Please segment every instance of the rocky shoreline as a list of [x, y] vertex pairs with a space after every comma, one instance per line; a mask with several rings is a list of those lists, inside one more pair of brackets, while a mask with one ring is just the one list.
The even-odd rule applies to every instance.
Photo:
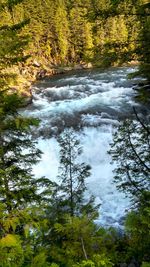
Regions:
[[[19, 85], [11, 87], [11, 91], [15, 91], [19, 92], [19, 94], [25, 98], [25, 106], [32, 103], [32, 85], [37, 82], [37, 81], [45, 78], [46, 77], [50, 77], [54, 75], [63, 74], [64, 74], [70, 71], [77, 70], [92, 69], [99, 66], [97, 66], [93, 65], [90, 61], [89, 63], [84, 62], [80, 62], [80, 63], [68, 66], [60, 66], [50, 63], [52, 64], [42, 64], [39, 62], [35, 60], [33, 60], [30, 64], [22, 66], [19, 66], [16, 72], [17, 72], [19, 77], [18, 82]], [[129, 63], [122, 65], [125, 66], [134, 66], [138, 64], [138, 62], [127, 62]]]
[[63, 74], [70, 71], [76, 70], [80, 70], [93, 68], [93, 67], [92, 63], [86, 63], [82, 62], [79, 64], [78, 64], [71, 66], [63, 66], [65, 67], [60, 66], [56, 66], [52, 64], [46, 65], [44, 66], [37, 62], [38, 61], [33, 61], [33, 63], [29, 65], [25, 66], [21, 66], [17, 72], [19, 72], [19, 78], [20, 86], [12, 86], [10, 90], [14, 92], [15, 91], [19, 92], [20, 95], [24, 97], [25, 97], [25, 105], [31, 104], [32, 102], [32, 85], [39, 80], [43, 79], [46, 77], [50, 77], [54, 75]]

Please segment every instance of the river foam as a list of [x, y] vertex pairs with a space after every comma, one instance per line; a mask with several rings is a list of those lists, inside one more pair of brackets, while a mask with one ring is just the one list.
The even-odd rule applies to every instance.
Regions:
[[115, 166], [110, 164], [111, 159], [107, 152], [112, 141], [112, 135], [119, 123], [119, 121], [131, 116], [133, 106], [140, 110], [141, 107], [135, 101], [134, 97], [137, 93], [132, 89], [132, 85], [135, 81], [128, 81], [127, 77], [128, 73], [132, 72], [133, 68], [120, 68], [109, 70], [105, 72], [101, 72], [98, 70], [80, 72], [68, 74], [64, 76], [56, 76], [50, 79], [46, 79], [42, 81], [33, 88], [33, 104], [23, 113], [28, 116], [33, 116], [40, 119], [41, 123], [37, 133], [39, 137], [38, 146], [43, 153], [41, 162], [35, 167], [34, 172], [36, 176], [45, 176], [54, 181], [59, 182], [57, 178], [59, 163], [59, 147], [55, 137], [66, 127], [74, 127], [83, 147], [83, 153], [79, 160], [91, 165], [92, 169], [91, 175], [87, 180], [88, 194], [92, 194], [96, 197], [96, 202], [101, 204], [100, 211], [100, 215], [98, 219], [98, 223], [107, 226], [121, 226], [124, 215], [129, 206], [129, 200], [121, 193], [117, 191], [113, 181], [113, 170]]
[[[80, 132], [76, 133], [78, 138], [79, 138], [83, 149], [83, 153], [78, 160], [81, 162], [85, 162], [92, 167], [91, 176], [86, 180], [88, 189], [87, 195], [94, 195], [96, 199], [96, 202], [101, 204], [99, 212], [99, 217], [97, 221], [100, 224], [104, 226], [113, 226], [117, 227], [123, 223], [121, 221], [124, 216], [126, 211], [128, 208], [129, 201], [125, 198], [124, 194], [117, 191], [113, 182], [113, 172], [114, 166], [110, 164], [111, 159], [107, 152], [109, 149], [109, 145], [112, 140], [112, 134], [114, 130], [113, 126], [108, 126], [96, 127], [86, 127]], [[43, 174], [50, 179], [59, 183], [59, 181], [57, 177], [58, 173], [59, 161], [59, 145], [54, 137], [48, 140], [39, 139], [38, 147], [43, 151], [42, 160], [36, 167], [34, 170], [35, 176], [42, 176]]]

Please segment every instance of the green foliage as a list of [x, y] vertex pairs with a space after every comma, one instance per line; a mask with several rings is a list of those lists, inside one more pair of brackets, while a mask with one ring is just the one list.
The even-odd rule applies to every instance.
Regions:
[[[86, 216], [80, 217], [75, 217], [66, 216], [65, 220], [63, 224], [57, 223], [54, 225], [55, 231], [57, 234], [57, 239], [59, 236], [59, 240], [61, 240], [57, 246], [56, 247], [56, 242], [54, 245], [51, 249], [51, 254], [53, 258], [54, 259], [61, 263], [65, 264], [65, 266], [71, 266], [75, 263], [73, 262], [78, 262], [84, 259], [92, 258], [93, 257], [94, 262], [98, 261], [102, 263], [104, 259], [103, 252], [101, 255], [93, 256], [101, 245], [99, 243], [100, 236], [98, 232], [97, 226], [93, 223], [93, 218], [91, 218], [91, 219]], [[102, 266], [100, 265], [95, 265], [98, 266]]]
[[14, 11], [17, 4], [23, 1], [4, 1], [3, 4], [3, 8], [0, 12], [1, 16], [0, 27], [0, 84], [1, 90], [9, 88], [14, 82], [15, 81], [16, 83], [16, 72], [11, 68], [18, 65], [22, 62], [26, 62], [25, 61], [28, 57], [29, 56], [25, 55], [24, 50], [28, 43], [28, 36], [26, 35], [22, 35], [21, 33], [24, 26], [28, 24], [28, 20], [14, 20]]
[[65, 6], [64, 1], [58, 1], [57, 7], [54, 18], [54, 22], [56, 34], [58, 41], [58, 55], [60, 55], [60, 59], [58, 58], [57, 60], [61, 62], [67, 62], [67, 61], [69, 46], [68, 40], [69, 36], [69, 26], [67, 16], [67, 12]]
[[150, 190], [149, 185], [149, 177], [150, 173], [149, 162], [150, 158], [149, 141], [150, 136], [149, 123], [144, 121], [136, 116], [136, 120], [132, 121], [131, 120], [127, 120], [120, 125], [118, 131], [114, 135], [114, 139], [111, 148], [110, 153], [112, 157], [113, 161], [117, 163], [117, 166], [115, 170], [115, 176], [114, 181], [119, 189], [130, 195], [135, 202], [140, 201], [141, 195], [147, 203], [147, 193]]
[[57, 267], [57, 265], [55, 266], [55, 264], [49, 265], [51, 264], [47, 263], [47, 257], [45, 253], [43, 252], [39, 252], [39, 254], [33, 258], [31, 265], [31, 267], [53, 267]]
[[[78, 0], [74, 1], [66, 0], [58, 0], [54, 2], [53, 0], [47, 0], [43, 2], [40, 0], [35, 1], [31, 0], [29, 1], [25, 0], [13, 8], [13, 18], [19, 21], [23, 18], [30, 18], [30, 23], [24, 27], [23, 34], [30, 35], [30, 43], [27, 51], [32, 55], [32, 58], [28, 64], [32, 64], [35, 59], [42, 63], [47, 64], [50, 62], [56, 64], [64, 64], [94, 61], [100, 65], [107, 65], [120, 64], [125, 61], [131, 60], [136, 58], [135, 54], [135, 50], [137, 47], [137, 41], [140, 28], [139, 24], [139, 20], [137, 16], [135, 16], [136, 8], [139, 7], [139, 1], [132, 3], [132, 1], [114, 1], [105, 0], [101, 1], [84, 1]], [[7, 12], [5, 12], [2, 21], [11, 20]], [[130, 16], [127, 16], [129, 12]]]
[[95, 267], [95, 265], [93, 261], [89, 260], [85, 261], [82, 261], [82, 263], [74, 265], [73, 267]]
[[145, 1], [142, 1], [142, 5], [140, 6], [138, 10], [141, 15], [139, 18], [140, 18], [141, 26], [142, 31], [141, 29], [139, 36], [140, 41], [139, 48], [137, 51], [137, 52], [139, 55], [140, 61], [141, 61], [139, 73], [144, 77], [148, 79], [149, 82], [150, 80], [150, 50], [149, 46], [150, 38], [150, 7], [149, 3], [145, 3]]
[[147, 202], [146, 204], [141, 202], [141, 204], [138, 210], [130, 212], [127, 217], [126, 222], [126, 229], [127, 231], [130, 235], [130, 247], [129, 249], [131, 254], [131, 250], [132, 252], [132, 253], [139, 262], [146, 261], [150, 261], [149, 251], [150, 243], [150, 198], [149, 201], [149, 205]]
[[58, 267], [60, 266], [55, 263], [53, 263], [49, 266], [52, 267]]
[[[1, 17], [0, 26], [0, 266], [5, 267], [29, 266], [46, 267], [71, 267], [105, 267], [118, 266], [123, 262], [130, 262], [133, 256], [143, 267], [148, 267], [150, 259], [149, 253], [150, 241], [150, 219], [149, 156], [149, 126], [136, 115], [137, 121], [127, 121], [119, 127], [119, 132], [115, 134], [111, 152], [113, 159], [117, 164], [115, 181], [120, 189], [131, 195], [132, 199], [138, 203], [137, 209], [129, 213], [126, 222], [126, 230], [129, 235], [122, 238], [113, 230], [100, 228], [94, 222], [98, 214], [95, 206], [93, 197], [87, 201], [85, 197], [86, 187], [86, 179], [90, 174], [90, 166], [79, 162], [79, 157], [82, 151], [79, 141], [74, 132], [67, 130], [58, 139], [60, 147], [60, 167], [59, 171], [60, 185], [52, 183], [46, 178], [35, 178], [32, 172], [32, 167], [40, 160], [41, 152], [37, 149], [36, 142], [32, 137], [32, 131], [38, 124], [38, 120], [22, 117], [17, 111], [24, 103], [24, 99], [20, 97], [10, 89], [15, 82], [18, 70], [13, 66], [25, 67], [27, 63], [31, 67], [34, 60], [57, 64], [64, 64], [95, 60], [104, 65], [120, 64], [125, 61], [138, 56], [142, 62], [140, 69], [143, 76], [149, 78], [149, 12], [149, 4], [144, 1], [131, 1], [105, 0], [101, 1], [79, 0], [74, 1], [68, 0], [52, 0], [40, 1], [5, 0], [0, 2], [0, 13]], [[32, 54], [31, 60], [25, 63], [28, 52]], [[29, 41], [28, 50], [24, 50]], [[136, 44], [139, 38], [141, 44]]]
[[[31, 126], [33, 127], [37, 122], [36, 120], [24, 118], [17, 114], [17, 109], [19, 105], [19, 98], [15, 95], [5, 95], [2, 99], [1, 111], [0, 116], [1, 120], [0, 141], [1, 145], [0, 154], [0, 171], [1, 187], [0, 191], [1, 195], [1, 199], [5, 204], [6, 209], [10, 212], [14, 209], [22, 208], [22, 205], [30, 203], [38, 199], [37, 191], [44, 181], [44, 179], [35, 180], [32, 174], [31, 175], [32, 165], [39, 161], [41, 153], [36, 147], [36, 142], [32, 141], [31, 130]], [[8, 114], [7, 111], [8, 107], [9, 109]]]
[[130, 260], [132, 256], [139, 262], [146, 261], [150, 260], [149, 256], [150, 238], [150, 193], [149, 180], [150, 170], [149, 166], [150, 162], [150, 154], [149, 145], [150, 137], [149, 120], [144, 119], [138, 116], [135, 110], [135, 116], [134, 120], [127, 120], [120, 125], [118, 131], [114, 135], [114, 139], [111, 148], [110, 153], [114, 162], [116, 162], [115, 174], [114, 181], [117, 185], [118, 189], [126, 193], [130, 197], [134, 204], [131, 212], [127, 215], [126, 224], [126, 230], [129, 236], [128, 242], [127, 255]]
[[[13, 52], [17, 46], [17, 42], [18, 36], [22, 42], [22, 45], [26, 44], [28, 35], [30, 35], [30, 42], [27, 50], [32, 57], [28, 63], [32, 74], [33, 65], [35, 60], [45, 65], [50, 62], [56, 64], [66, 64], [93, 61], [96, 65], [103, 66], [117, 65], [128, 61], [140, 59], [142, 63], [140, 66], [140, 71], [144, 77], [149, 77], [149, 48], [148, 44], [149, 38], [149, 5], [140, 0], [136, 1], [131, 0], [125, 1], [110, 1], [106, 0], [100, 1], [80, 1], [58, 0], [54, 2], [53, 0], [47, 0], [43, 2], [41, 0], [37, 0], [36, 5], [34, 0], [28, 0], [7, 3], [3, 6], [2, 19], [0, 25], [2, 25], [0, 43], [2, 48], [1, 51], [5, 51], [12, 56], [11, 43], [11, 38], [14, 45]], [[20, 50], [18, 57], [10, 59], [17, 63], [23, 60], [27, 55]], [[19, 36], [15, 29], [12, 34], [13, 25], [12, 21], [15, 22], [16, 27], [20, 27]], [[7, 39], [5, 31], [5, 39], [3, 40], [3, 28], [8, 22], [7, 33]], [[22, 24], [22, 19], [25, 26], [23, 29], [18, 25]], [[30, 18], [30, 23], [27, 19]], [[11, 10], [11, 15], [9, 14]]]
[[150, 267], [150, 263], [146, 262], [143, 262], [142, 265], [142, 267]]
[[113, 266], [113, 262], [112, 264], [110, 260], [106, 255], [102, 254], [102, 255], [97, 254], [93, 256], [92, 260], [81, 261], [83, 262], [80, 263], [72, 266], [75, 267], [111, 267]]
[[86, 179], [90, 174], [90, 166], [85, 164], [86, 163], [79, 163], [78, 160], [79, 155], [82, 153], [82, 149], [79, 141], [75, 134], [72, 130], [66, 129], [58, 139], [58, 142], [60, 146], [60, 160], [59, 175], [58, 177], [60, 181], [60, 185], [58, 189], [58, 194], [62, 195], [61, 196], [62, 202], [64, 202], [64, 208], [71, 216], [76, 215], [81, 213], [81, 210], [84, 205], [84, 194], [86, 189], [86, 185], [85, 181]]
[[78, 1], [75, 2], [70, 12], [70, 31], [71, 47], [70, 45], [72, 59], [76, 62], [82, 60], [86, 60], [88, 61], [92, 59], [93, 53], [92, 51], [93, 47], [93, 38], [92, 25], [88, 20], [87, 16], [88, 10], [85, 6], [85, 2], [83, 5], [78, 3]]
[[0, 239], [0, 266], [3, 267], [13, 267], [22, 266], [23, 260], [24, 260], [23, 251], [21, 244], [21, 242], [19, 236], [10, 234], [7, 234], [7, 235]]
[[114, 141], [111, 147], [110, 154], [112, 155], [113, 161], [117, 163], [115, 171], [115, 176], [114, 178], [118, 188], [130, 196], [134, 204], [134, 209], [127, 215], [126, 224], [126, 230], [129, 236], [127, 254], [129, 258], [133, 257], [139, 262], [146, 261], [150, 260], [149, 256], [150, 238], [150, 189], [149, 176], [150, 172], [149, 165], [150, 161], [149, 138], [150, 138], [149, 121], [144, 120], [137, 115], [135, 110], [135, 117], [136, 117], [133, 121], [127, 120], [119, 126], [118, 132], [115, 133], [114, 137]]
[[140, 30], [139, 21], [136, 15], [135, 9], [138, 5], [138, 3], [132, 4], [132, 1], [103, 1], [99, 3], [99, 1], [95, 1], [96, 3], [94, 7], [94, 13], [95, 15], [93, 19], [97, 21], [97, 25], [95, 27], [95, 31], [98, 33], [95, 36], [96, 43], [95, 50], [95, 59], [99, 58], [101, 66], [107, 66], [119, 64], [133, 60], [137, 58], [136, 52], [138, 35]]
[[[43, 178], [36, 179], [32, 173], [32, 166], [40, 160], [41, 153], [36, 146], [36, 141], [33, 141], [32, 136], [32, 128], [38, 125], [38, 121], [34, 119], [22, 117], [17, 110], [24, 104], [24, 99], [20, 97], [10, 89], [10, 81], [18, 75], [11, 74], [10, 68], [19, 62], [25, 60], [24, 51], [24, 47], [27, 43], [26, 36], [22, 35], [22, 28], [26, 25], [25, 21], [15, 23], [14, 11], [17, 4], [22, 1], [6, 1], [1, 12], [3, 18], [3, 11], [6, 15], [6, 24], [2, 19], [0, 27], [1, 34], [0, 41], [2, 44], [0, 48], [0, 133], [0, 260], [0, 266], [7, 267], [23, 266], [24, 262], [30, 257], [33, 257], [33, 235], [44, 221], [43, 215], [43, 211], [39, 209], [39, 202], [40, 204], [40, 208], [45, 201], [49, 191], [48, 189], [45, 195], [44, 188], [51, 182], [47, 179]], [[38, 193], [42, 186], [43, 192]]]

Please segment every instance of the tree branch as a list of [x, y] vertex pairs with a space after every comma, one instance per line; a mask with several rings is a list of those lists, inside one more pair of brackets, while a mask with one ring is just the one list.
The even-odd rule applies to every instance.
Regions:
[[132, 143], [131, 138], [129, 132], [128, 134], [129, 140], [132, 150], [133, 151], [135, 155], [143, 166], [144, 168], [145, 166], [145, 168], [149, 173], [147, 173], [143, 168], [143, 172], [144, 172], [146, 176], [149, 176], [150, 170], [150, 169], [140, 157], [136, 151], [136, 149], [135, 149], [133, 144]]
[[85, 259], [88, 260], [87, 254], [85, 248], [83, 238], [82, 237], [80, 238], [83, 252]]

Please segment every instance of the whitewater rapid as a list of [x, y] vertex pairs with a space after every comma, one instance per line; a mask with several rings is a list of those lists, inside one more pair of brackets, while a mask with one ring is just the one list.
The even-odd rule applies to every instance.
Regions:
[[124, 194], [117, 191], [113, 181], [113, 173], [114, 165], [110, 164], [111, 159], [107, 152], [109, 149], [113, 134], [120, 121], [132, 115], [133, 105], [139, 112], [143, 112], [143, 108], [135, 101], [136, 91], [132, 89], [134, 83], [136, 83], [136, 79], [128, 81], [127, 75], [135, 70], [132, 68], [119, 68], [105, 71], [96, 70], [76, 72], [45, 79], [33, 87], [33, 102], [24, 113], [27, 116], [33, 116], [41, 120], [40, 126], [36, 134], [38, 137], [38, 146], [43, 153], [41, 162], [34, 168], [35, 175], [39, 177], [43, 175], [54, 181], [59, 182], [57, 178], [59, 163], [59, 147], [55, 137], [61, 133], [65, 127], [72, 127], [74, 128], [83, 148], [83, 153], [79, 160], [91, 165], [92, 169], [92, 174], [87, 180], [88, 194], [92, 194], [96, 197], [96, 202], [101, 204], [99, 214], [98, 223], [105, 226], [113, 226], [117, 227], [121, 225], [125, 214], [129, 207], [129, 201]]

